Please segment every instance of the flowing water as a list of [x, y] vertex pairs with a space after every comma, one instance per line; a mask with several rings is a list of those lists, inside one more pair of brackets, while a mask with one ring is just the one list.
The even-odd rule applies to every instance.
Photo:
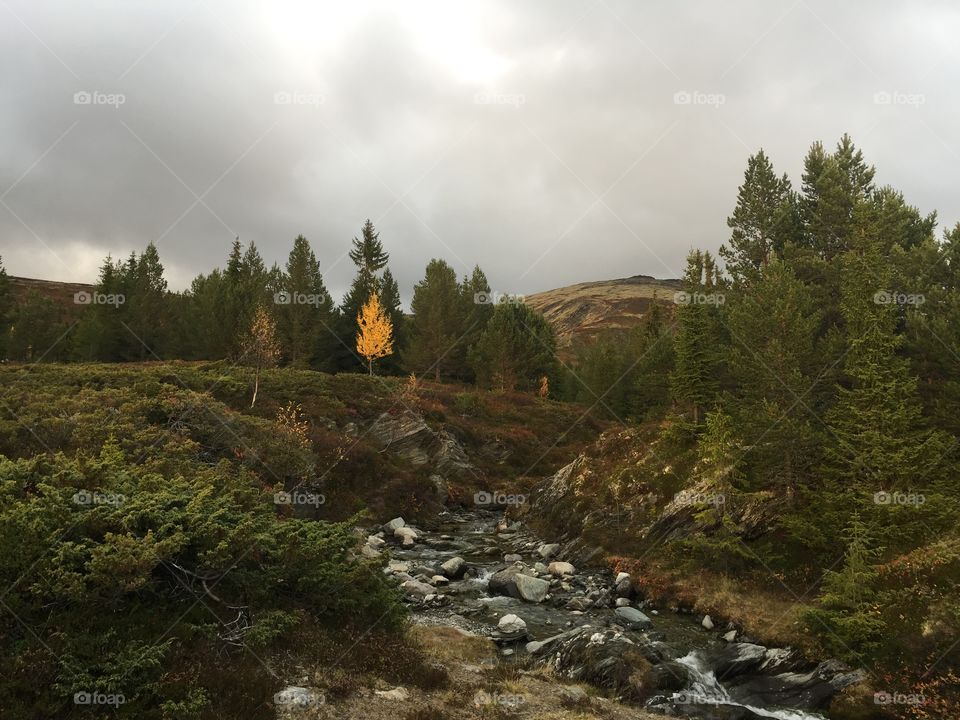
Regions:
[[[548, 601], [536, 604], [501, 596], [491, 596], [487, 591], [488, 579], [505, 565], [503, 555], [517, 552], [530, 567], [541, 559], [535, 551], [542, 541], [522, 531], [496, 532], [500, 515], [485, 512], [445, 513], [429, 532], [421, 531], [421, 541], [412, 547], [391, 549], [392, 560], [408, 563], [408, 574], [426, 573], [426, 568], [436, 568], [451, 557], [460, 556], [472, 567], [471, 575], [437, 590], [448, 597], [445, 605], [415, 606], [413, 612], [418, 623], [455, 626], [481, 635], [495, 635], [499, 618], [508, 613], [516, 614], [526, 622], [530, 640], [541, 640], [582, 625], [603, 626], [615, 622], [614, 610], [610, 608], [591, 608], [579, 613]], [[648, 605], [642, 610], [651, 617], [655, 627], [644, 634], [669, 647], [676, 662], [684, 666], [691, 681], [682, 691], [658, 696], [649, 701], [648, 708], [673, 716], [685, 716], [709, 720], [754, 720], [758, 718], [774, 718], [780, 720], [824, 720], [823, 715], [786, 708], [767, 708], [737, 703], [704, 660], [705, 651], [719, 642], [719, 630], [705, 631], [694, 616], [677, 614]], [[563, 597], [581, 594], [590, 588], [611, 586], [612, 578], [607, 567], [577, 567], [572, 593], [557, 593]], [[524, 643], [518, 643], [506, 652], [524, 653]]]

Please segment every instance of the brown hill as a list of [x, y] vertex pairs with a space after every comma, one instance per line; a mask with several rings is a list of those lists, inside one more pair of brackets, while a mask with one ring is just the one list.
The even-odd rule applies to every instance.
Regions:
[[674, 294], [681, 288], [680, 279], [657, 279], [643, 274], [626, 278], [582, 283], [526, 296], [525, 301], [535, 309], [543, 313], [555, 328], [560, 346], [569, 347], [574, 340], [591, 338], [604, 331], [614, 329], [627, 329], [636, 326], [655, 300], [672, 307]]
[[13, 276], [8, 277], [13, 303], [17, 305], [22, 304], [32, 292], [40, 295], [53, 301], [59, 305], [64, 317], [77, 317], [86, 306], [78, 296], [82, 294], [88, 296], [95, 290], [95, 286], [91, 284], [53, 281]]

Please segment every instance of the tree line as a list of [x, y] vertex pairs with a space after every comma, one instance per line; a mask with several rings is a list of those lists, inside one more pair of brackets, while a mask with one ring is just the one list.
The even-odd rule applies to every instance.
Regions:
[[501, 389], [537, 389], [543, 378], [554, 373], [555, 336], [541, 315], [522, 303], [494, 303], [490, 284], [479, 266], [461, 280], [445, 260], [432, 259], [413, 291], [410, 316], [402, 311], [398, 285], [388, 265], [390, 259], [373, 224], [368, 219], [348, 252], [356, 273], [343, 301], [336, 305], [326, 287], [316, 255], [303, 235], [296, 237], [284, 267], [267, 267], [255, 244], [234, 241], [224, 267], [196, 277], [186, 292], [169, 291], [157, 247], [152, 244], [122, 260], [104, 259], [94, 291], [74, 301], [87, 304], [76, 323], [64, 316], [63, 305], [35, 290], [15, 304], [0, 260], [0, 357], [22, 362], [51, 361], [131, 362], [163, 359], [225, 359], [259, 368], [276, 364], [328, 372], [363, 371], [389, 374], [412, 373], [442, 380], [476, 383]]

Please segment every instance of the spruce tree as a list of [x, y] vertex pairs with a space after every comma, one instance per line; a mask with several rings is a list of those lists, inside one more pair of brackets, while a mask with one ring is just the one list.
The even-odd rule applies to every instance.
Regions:
[[779, 177], [775, 174], [772, 164], [762, 150], [749, 158], [743, 184], [739, 187], [737, 204], [727, 223], [732, 231], [729, 247], [721, 247], [720, 254], [726, 264], [727, 271], [735, 281], [747, 281], [769, 264], [772, 258], [780, 256], [793, 228], [793, 210], [791, 186], [786, 175]]
[[460, 336], [463, 320], [463, 305], [455, 271], [443, 260], [433, 259], [427, 265], [424, 278], [415, 285], [411, 306], [412, 316], [408, 343], [404, 356], [405, 365], [411, 370], [419, 374], [431, 371], [438, 382], [442, 375], [447, 375], [454, 369], [456, 358], [453, 353], [463, 340]]
[[275, 297], [277, 303], [274, 312], [277, 317], [278, 331], [287, 360], [294, 367], [313, 367], [321, 369], [332, 369], [332, 357], [336, 340], [332, 337], [333, 303], [323, 283], [319, 262], [305, 237], [299, 234], [294, 241], [278, 291]]
[[694, 424], [699, 424], [703, 408], [713, 405], [720, 388], [719, 375], [721, 363], [720, 336], [716, 313], [716, 307], [722, 294], [718, 293], [714, 281], [714, 265], [709, 253], [694, 251], [689, 255], [683, 289], [677, 309], [677, 329], [674, 341], [675, 365], [670, 377], [673, 396], [689, 408]]
[[12, 319], [13, 307], [8, 277], [2, 261], [2, 257], [0, 257], [0, 361], [6, 359], [7, 345], [10, 329], [10, 324]]
[[542, 377], [553, 375], [555, 371], [556, 338], [553, 329], [542, 315], [523, 303], [501, 303], [496, 305], [488, 323], [470, 354], [470, 360], [480, 384], [503, 391], [516, 389], [533, 390], [539, 387]]

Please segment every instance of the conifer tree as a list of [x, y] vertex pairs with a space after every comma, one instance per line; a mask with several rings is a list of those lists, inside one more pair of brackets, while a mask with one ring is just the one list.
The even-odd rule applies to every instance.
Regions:
[[456, 360], [454, 352], [463, 339], [459, 336], [462, 328], [464, 307], [461, 301], [461, 289], [458, 285], [455, 271], [445, 261], [434, 259], [427, 265], [424, 279], [415, 285], [411, 306], [412, 316], [409, 341], [404, 356], [407, 367], [421, 375], [431, 369], [436, 380], [452, 371]]
[[735, 281], [747, 281], [759, 271], [767, 267], [773, 257], [780, 256], [793, 228], [793, 207], [791, 185], [786, 175], [779, 177], [775, 174], [772, 165], [762, 149], [749, 158], [743, 184], [739, 187], [737, 204], [727, 223], [732, 231], [729, 247], [721, 247], [720, 254], [726, 264], [727, 271]]
[[321, 369], [330, 369], [335, 339], [332, 335], [333, 303], [324, 285], [318, 261], [306, 238], [299, 234], [295, 239], [286, 264], [286, 271], [280, 283], [281, 287], [275, 296], [279, 335], [288, 360], [294, 367], [317, 367]]
[[8, 277], [2, 261], [2, 257], [0, 257], [0, 361], [6, 358], [8, 340], [13, 311], [13, 307], [10, 290]]
[[553, 329], [542, 315], [523, 303], [515, 302], [496, 304], [488, 323], [470, 354], [470, 360], [479, 382], [503, 391], [516, 389], [533, 390], [539, 386], [539, 378], [553, 374], [555, 369], [556, 338]]

